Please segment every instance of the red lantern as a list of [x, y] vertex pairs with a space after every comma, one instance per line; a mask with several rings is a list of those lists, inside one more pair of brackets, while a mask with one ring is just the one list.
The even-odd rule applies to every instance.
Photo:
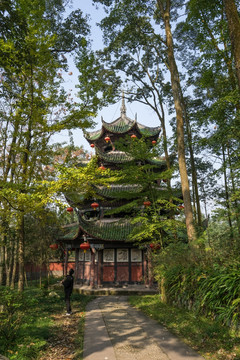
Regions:
[[110, 137], [108, 136], [106, 136], [104, 140], [108, 143], [110, 141]]
[[98, 169], [102, 170], [106, 170], [106, 169], [104, 166], [100, 166]]
[[149, 201], [144, 201], [143, 204], [146, 208], [147, 207], [151, 205], [151, 202]]
[[80, 244], [80, 249], [83, 250], [85, 251], [83, 252], [85, 252], [90, 249], [90, 245], [89, 242], [84, 242]]
[[68, 211], [66, 212], [72, 213], [73, 212], [73, 208], [72, 207], [68, 207], [66, 210]]
[[154, 145], [157, 143], [154, 139], [152, 142], [153, 146]]
[[91, 206], [95, 211], [99, 206], [99, 204], [95, 202], [91, 204]]
[[134, 139], [138, 137], [134, 134], [132, 135], [131, 136], [132, 139]]
[[57, 250], [58, 248], [58, 244], [51, 244], [49, 247], [53, 250]]
[[89, 145], [92, 147], [93, 149], [95, 146], [93, 143]]
[[154, 244], [152, 243], [149, 245], [152, 250], [158, 250], [162, 247], [161, 246], [160, 244]]

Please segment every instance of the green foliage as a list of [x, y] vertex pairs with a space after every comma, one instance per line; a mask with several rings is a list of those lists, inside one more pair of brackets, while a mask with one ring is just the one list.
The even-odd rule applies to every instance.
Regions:
[[[173, 195], [177, 194], [177, 189], [169, 188], [166, 183], [166, 179], [170, 179], [172, 175], [172, 170], [166, 170], [166, 165], [165, 160], [161, 158], [160, 153], [162, 150], [161, 145], [155, 146], [151, 146], [151, 142], [143, 137], [130, 142], [128, 138], [116, 143], [116, 148], [128, 154], [133, 161], [121, 165], [121, 169], [117, 170], [119, 178], [115, 183], [125, 185], [130, 184], [136, 186], [136, 191], [128, 197], [128, 203], [111, 211], [111, 213], [124, 213], [131, 219], [131, 223], [135, 226], [128, 239], [139, 246], [143, 246], [151, 242], [155, 242], [159, 244], [163, 247], [172, 241], [176, 241], [181, 231], [184, 231], [185, 227], [181, 219], [176, 217], [179, 213], [178, 205], [183, 201], [176, 196]], [[147, 199], [151, 204], [148, 208], [143, 205]], [[119, 192], [119, 198], [124, 198], [124, 189], [123, 192]]]
[[[42, 290], [35, 287], [26, 289], [23, 294], [2, 287], [0, 294], [0, 303], [2, 304], [0, 310], [0, 353], [6, 356], [10, 359], [23, 360], [36, 359], [44, 349], [50, 336], [60, 329], [55, 329], [52, 317], [54, 315], [61, 314], [65, 306], [64, 302], [63, 291], [55, 289], [57, 296], [55, 297], [48, 296], [48, 292]], [[71, 298], [73, 306], [83, 312], [85, 311], [85, 305], [93, 298], [90, 296], [79, 295], [74, 293]], [[82, 353], [84, 322], [84, 316], [79, 320], [79, 333], [76, 340], [79, 345], [78, 353]]]
[[24, 321], [26, 321], [26, 317], [25, 313], [28, 308], [33, 306], [37, 302], [28, 296], [22, 294], [5, 288], [1, 288], [0, 297], [1, 308], [0, 311], [0, 344], [3, 344], [1, 349], [4, 353], [10, 344], [14, 343], [19, 334], [20, 329]]
[[192, 250], [187, 245], [181, 244], [172, 244], [162, 251], [162, 253], [155, 258], [155, 272], [158, 282], [163, 286], [167, 301], [172, 304], [185, 308], [192, 309], [198, 313], [210, 317], [230, 326], [238, 326], [239, 322], [240, 286], [240, 265], [239, 261], [230, 259], [224, 263], [220, 262], [218, 257], [211, 258], [211, 254], [196, 249]]

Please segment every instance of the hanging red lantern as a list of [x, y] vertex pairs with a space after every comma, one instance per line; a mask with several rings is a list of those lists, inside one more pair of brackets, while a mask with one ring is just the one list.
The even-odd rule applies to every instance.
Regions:
[[155, 145], [157, 142], [158, 141], [152, 140], [152, 144]]
[[73, 208], [72, 207], [68, 207], [66, 210], [68, 211], [66, 212], [72, 213], [73, 212]]
[[51, 248], [53, 250], [57, 250], [58, 248], [58, 244], [52, 244], [48, 247]]
[[92, 147], [93, 149], [95, 146], [93, 143], [89, 145]]
[[108, 143], [110, 141], [110, 137], [108, 136], [106, 136], [104, 140]]
[[151, 204], [152, 203], [148, 200], [149, 201], [144, 201], [143, 204], [145, 207], [149, 207]]
[[133, 139], [137, 138], [138, 137], [134, 134], [132, 134], [131, 137]]
[[98, 169], [102, 170], [106, 170], [106, 169], [103, 165], [98, 168]]
[[152, 250], [157, 250], [161, 249], [161, 245], [159, 244], [154, 244], [152, 243], [149, 245]]
[[95, 202], [91, 204], [91, 206], [95, 211], [99, 206], [99, 204]]
[[84, 242], [80, 244], [80, 249], [84, 251], [85, 252], [90, 249], [90, 245], [88, 241]]

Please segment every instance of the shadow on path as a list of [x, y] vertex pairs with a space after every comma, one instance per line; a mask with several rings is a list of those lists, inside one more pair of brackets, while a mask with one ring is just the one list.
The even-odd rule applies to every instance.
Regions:
[[85, 327], [84, 346], [83, 359], [86, 360], [183, 360], [203, 360], [203, 358], [172, 334], [165, 328], [143, 314], [128, 304], [126, 296], [108, 296], [106, 297], [99, 297], [94, 300], [88, 305], [87, 310]]

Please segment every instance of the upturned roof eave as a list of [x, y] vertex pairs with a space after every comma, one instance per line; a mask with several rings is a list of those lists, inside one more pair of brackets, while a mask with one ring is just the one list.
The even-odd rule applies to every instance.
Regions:
[[138, 121], [130, 119], [126, 116], [121, 116], [109, 124], [106, 121], [102, 120], [102, 128], [98, 130], [91, 132], [85, 132], [84, 136], [88, 142], [93, 142], [93, 143], [100, 139], [107, 133], [114, 134], [124, 134], [135, 129], [135, 131], [139, 133], [139, 135], [144, 136], [157, 138], [159, 136], [161, 129], [161, 127], [152, 127], [154, 128], [149, 127], [137, 122]]

